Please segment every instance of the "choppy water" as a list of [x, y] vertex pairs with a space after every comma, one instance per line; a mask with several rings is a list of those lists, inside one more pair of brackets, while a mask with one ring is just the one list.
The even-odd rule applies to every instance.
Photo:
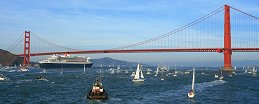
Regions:
[[[90, 101], [86, 98], [86, 94], [93, 82], [97, 77], [99, 69], [88, 69], [85, 74], [81, 71], [65, 71], [61, 75], [59, 70], [48, 70], [47, 73], [42, 73], [42, 70], [31, 69], [29, 72], [21, 72], [0, 70], [0, 72], [11, 79], [7, 81], [0, 81], [0, 104], [11, 103], [29, 103], [33, 104], [38, 103], [60, 103], [58, 104], [77, 103], [82, 104], [89, 103], [93, 104], [97, 103], [99, 104], [103, 103], [112, 104], [150, 104], [163, 103], [167, 104], [200, 103], [208, 104], [215, 103], [225, 104], [230, 103], [241, 104], [252, 103], [259, 103], [259, 80], [258, 75], [256, 76], [240, 71], [231, 77], [230, 77], [225, 72], [224, 77], [224, 81], [220, 81], [214, 78], [214, 74], [218, 72], [214, 70], [196, 70], [196, 83], [195, 81], [196, 97], [193, 99], [188, 99], [187, 94], [191, 87], [192, 73], [186, 74], [185, 75], [183, 70], [176, 78], [171, 75], [166, 76], [164, 81], [160, 81], [159, 77], [155, 77], [154, 74], [146, 75], [144, 71], [145, 82], [141, 84], [132, 83], [132, 77], [130, 77], [131, 71], [128, 73], [120, 73], [110, 74], [109, 70], [102, 69], [102, 81], [106, 90], [109, 94], [109, 99], [104, 101]], [[35, 78], [39, 76], [42, 75], [50, 81], [39, 81]], [[206, 74], [201, 74], [203, 72]]]

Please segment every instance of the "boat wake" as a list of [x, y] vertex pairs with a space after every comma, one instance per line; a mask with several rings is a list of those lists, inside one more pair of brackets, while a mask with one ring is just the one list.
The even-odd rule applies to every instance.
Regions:
[[[179, 103], [183, 102], [181, 101], [182, 97], [186, 97], [188, 95], [186, 95], [191, 88], [191, 85], [187, 85], [187, 86], [180, 87], [183, 89], [174, 89], [163, 92], [152, 94], [152, 96], [149, 95], [151, 94], [147, 94], [143, 97], [143, 101], [140, 101], [140, 103], [143, 102], [147, 102], [147, 103], [149, 102], [158, 103], [164, 100], [171, 100], [175, 102], [179, 101]], [[216, 86], [221, 85], [228, 82], [225, 81], [215, 80], [215, 81], [199, 83], [195, 84], [195, 91], [197, 92], [201, 92], [207, 88]], [[173, 98], [175, 99], [172, 99]]]
[[119, 102], [122, 100], [119, 98], [110, 98], [109, 100]]
[[216, 81], [209, 82], [199, 83], [195, 84], [195, 90], [198, 92], [200, 92], [209, 87], [213, 87], [219, 85], [221, 85], [228, 82], [224, 81], [225, 80], [214, 80]]
[[24, 80], [19, 80], [15, 83], [22, 83], [30, 82], [34, 81], [30, 79], [26, 79]]

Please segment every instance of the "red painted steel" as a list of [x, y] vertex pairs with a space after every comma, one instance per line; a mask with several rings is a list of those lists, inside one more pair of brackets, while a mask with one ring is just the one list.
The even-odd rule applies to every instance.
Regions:
[[[36, 53], [31, 53], [30, 57], [31, 56], [40, 56], [44, 55], [61, 54], [93, 54], [110, 53], [148, 53], [165, 52], [217, 52], [219, 53], [225, 50], [222, 48], [187, 48], [189, 49], [185, 48], [187, 49], [143, 49], [127, 50], [88, 50], [76, 51], [72, 51], [56, 52], [52, 52]], [[231, 50], [234, 52], [259, 52], [259, 48], [232, 48]], [[23, 56], [23, 54], [18, 54], [18, 56]]]
[[23, 58], [24, 56], [23, 62], [23, 66], [26, 66], [30, 64], [30, 54], [31, 56], [30, 51], [30, 31], [25, 31], [24, 34], [24, 51]]
[[230, 71], [232, 71], [233, 70], [231, 62], [231, 57], [232, 53], [231, 46], [231, 34], [230, 19], [230, 6], [226, 5], [224, 7], [225, 11], [224, 18], [224, 51], [223, 49], [224, 57], [224, 66], [223, 70]]

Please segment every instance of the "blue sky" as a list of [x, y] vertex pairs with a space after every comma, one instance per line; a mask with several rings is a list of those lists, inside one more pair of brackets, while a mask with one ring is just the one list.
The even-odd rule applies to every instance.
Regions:
[[[7, 49], [26, 29], [45, 39], [62, 46], [80, 49], [109, 49], [134, 43], [155, 37], [173, 30], [190, 22], [226, 4], [244, 11], [259, 17], [259, 1], [257, 0], [193, 0], [117, 0], [0, 0], [0, 27], [1, 31], [0, 46], [1, 49]], [[213, 58], [220, 61], [223, 56], [218, 55]], [[92, 57], [103, 57], [106, 55], [95, 55]], [[240, 60], [244, 58], [241, 57]]]

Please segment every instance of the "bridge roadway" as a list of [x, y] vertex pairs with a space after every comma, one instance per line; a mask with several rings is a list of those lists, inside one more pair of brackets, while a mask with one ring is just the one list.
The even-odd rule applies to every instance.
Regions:
[[[165, 52], [216, 52], [220, 53], [228, 49], [220, 48], [188, 48], [182, 49], [172, 48], [170, 49], [136, 49], [114, 50], [84, 50], [70, 51], [54, 52], [50, 52], [34, 53], [30, 53], [30, 56], [41, 56], [45, 55], [60, 54], [92, 54], [109, 53], [148, 53]], [[259, 48], [231, 48], [232, 52], [259, 52]], [[24, 56], [24, 54], [17, 54], [17, 56]]]

